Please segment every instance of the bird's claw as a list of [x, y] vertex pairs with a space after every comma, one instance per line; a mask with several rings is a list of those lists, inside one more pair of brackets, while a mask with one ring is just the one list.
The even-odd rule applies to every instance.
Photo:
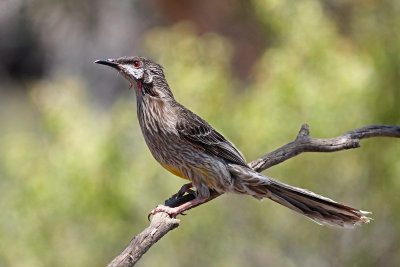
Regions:
[[186, 215], [181, 213], [178, 209], [170, 207], [163, 205], [160, 204], [148, 214], [148, 219], [150, 222], [150, 218], [151, 216], [157, 214], [155, 213], [163, 212], [167, 213], [171, 218], [177, 218], [175, 217], [179, 214]]

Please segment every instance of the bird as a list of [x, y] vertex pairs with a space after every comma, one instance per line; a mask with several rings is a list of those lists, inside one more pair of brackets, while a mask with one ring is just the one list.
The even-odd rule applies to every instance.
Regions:
[[[130, 88], [134, 87], [137, 105], [137, 116], [144, 139], [155, 160], [164, 168], [175, 175], [189, 181], [179, 191], [175, 196], [189, 192], [195, 195], [194, 199], [177, 207], [158, 205], [150, 214], [165, 212], [174, 217], [195, 206], [208, 201], [212, 198], [211, 192], [249, 195], [260, 200], [266, 198], [270, 199], [298, 213], [304, 215], [318, 224], [351, 228], [362, 223], [368, 223], [371, 219], [365, 215], [370, 213], [347, 206], [307, 190], [288, 185], [254, 171], [248, 165], [245, 158], [236, 146], [203, 119], [176, 101], [166, 79], [162, 66], [154, 61], [140, 56], [125, 56], [114, 59], [98, 59], [94, 63], [105, 65], [117, 70], [130, 84]], [[190, 190], [195, 187], [196, 191]]]

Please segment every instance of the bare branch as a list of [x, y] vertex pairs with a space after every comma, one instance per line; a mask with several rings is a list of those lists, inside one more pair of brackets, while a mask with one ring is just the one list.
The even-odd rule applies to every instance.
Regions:
[[[400, 138], [400, 126], [384, 125], [374, 125], [358, 128], [347, 132], [337, 137], [326, 139], [317, 139], [309, 137], [309, 125], [303, 124], [296, 138], [293, 142], [287, 144], [249, 163], [249, 166], [255, 171], [260, 172], [300, 154], [304, 152], [332, 152], [360, 147], [360, 140], [373, 137], [395, 137]], [[127, 267], [133, 266], [150, 247], [171, 230], [179, 226], [180, 220], [171, 218], [165, 213], [157, 213], [153, 218], [149, 227], [133, 238], [125, 250], [110, 263], [107, 267]], [[165, 204], [171, 207], [175, 207], [194, 199], [194, 195], [187, 194], [178, 198], [166, 200]], [[209, 201], [221, 195], [215, 192], [212, 192]]]
[[400, 126], [384, 125], [374, 125], [358, 128], [347, 132], [337, 137], [326, 139], [314, 139], [309, 136], [309, 127], [307, 124], [303, 124], [296, 139], [292, 142], [281, 147], [265, 155], [260, 158], [249, 163], [249, 166], [256, 171], [259, 172], [285, 161], [304, 152], [332, 152], [360, 147], [360, 140], [365, 138], [378, 137], [400, 137]]
[[129, 244], [122, 253], [115, 258], [112, 262], [107, 265], [107, 267], [128, 266], [133, 266], [142, 256], [147, 250], [168, 232], [179, 226], [180, 220], [176, 219], [170, 218], [168, 214], [164, 213], [157, 213], [153, 218], [149, 227], [133, 238]]

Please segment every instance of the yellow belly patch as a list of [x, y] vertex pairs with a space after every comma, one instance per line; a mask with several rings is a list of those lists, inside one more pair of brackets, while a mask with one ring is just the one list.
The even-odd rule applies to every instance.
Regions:
[[177, 168], [173, 166], [163, 165], [161, 166], [163, 167], [170, 172], [175, 175], [184, 179], [189, 180], [189, 178], [188, 178]]
[[[163, 169], [164, 168], [173, 174], [184, 179], [189, 180], [191, 180], [183, 174], [177, 167], [166, 165], [162, 165]], [[205, 180], [204, 182], [210, 187], [213, 188], [214, 186], [212, 179], [206, 170], [198, 168], [194, 168], [196, 171], [202, 174]]]

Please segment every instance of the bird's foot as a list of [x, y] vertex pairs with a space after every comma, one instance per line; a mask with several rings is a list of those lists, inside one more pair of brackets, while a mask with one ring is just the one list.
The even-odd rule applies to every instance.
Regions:
[[160, 212], [164, 212], [170, 215], [171, 218], [176, 218], [177, 214], [182, 214], [182, 212], [209, 200], [213, 198], [202, 198], [196, 197], [196, 198], [176, 207], [171, 207], [163, 205], [159, 205], [148, 214], [148, 218], [150, 221], [150, 216]]
[[180, 213], [178, 209], [178, 207], [170, 207], [163, 205], [160, 204], [148, 214], [148, 218], [150, 221], [150, 216], [160, 212], [164, 212], [170, 215], [171, 218], [176, 218], [176, 216]]
[[181, 188], [176, 194], [172, 195], [170, 199], [176, 199], [183, 196], [186, 193], [190, 194], [195, 195], [195, 191], [191, 189], [193, 187], [192, 183], [187, 183], [189, 184], [184, 184]]

